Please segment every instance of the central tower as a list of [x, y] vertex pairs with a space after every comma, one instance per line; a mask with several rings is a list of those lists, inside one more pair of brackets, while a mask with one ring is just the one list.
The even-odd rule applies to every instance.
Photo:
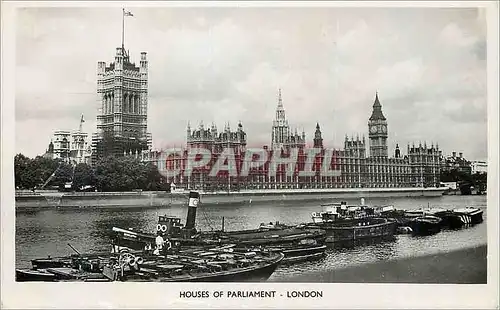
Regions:
[[372, 114], [368, 122], [369, 135], [370, 151], [370, 156], [375, 157], [388, 157], [387, 136], [388, 138], [387, 121], [385, 117], [382, 112], [382, 107], [379, 101], [378, 93], [376, 93], [375, 101], [374, 101]]
[[273, 123], [272, 130], [271, 149], [280, 149], [301, 148], [305, 147], [305, 133], [306, 132], [302, 131], [302, 135], [298, 134], [297, 130], [296, 128], [294, 133], [293, 133], [286, 118], [282, 100], [281, 89], [279, 89], [278, 100], [278, 105], [276, 111], [276, 117]]
[[281, 89], [279, 89], [278, 100], [278, 105], [276, 111], [276, 116], [273, 122], [272, 131], [272, 135], [271, 148], [280, 148], [284, 147], [287, 142], [290, 133], [290, 129], [286, 118], [282, 100]]
[[122, 156], [126, 154], [137, 154], [148, 149], [151, 143], [151, 136], [147, 131], [148, 85], [148, 63], [146, 52], [141, 52], [139, 66], [131, 62], [128, 53], [123, 46], [116, 49], [115, 60], [108, 65], [104, 62], [98, 62], [97, 77], [97, 90], [100, 105], [97, 120], [97, 132], [93, 138], [93, 150], [92, 162], [94, 163], [100, 158], [107, 156]]

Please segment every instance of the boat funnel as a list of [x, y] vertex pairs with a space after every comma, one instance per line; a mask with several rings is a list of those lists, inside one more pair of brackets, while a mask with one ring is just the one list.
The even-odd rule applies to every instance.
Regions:
[[200, 198], [200, 196], [198, 192], [192, 191], [189, 193], [188, 210], [185, 228], [188, 229], [193, 229], [195, 228], [196, 216], [196, 212]]

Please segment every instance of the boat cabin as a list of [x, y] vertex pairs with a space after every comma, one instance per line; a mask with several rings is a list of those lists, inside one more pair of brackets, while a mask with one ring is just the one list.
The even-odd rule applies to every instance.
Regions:
[[165, 234], [173, 237], [177, 237], [180, 236], [184, 226], [181, 222], [181, 220], [179, 217], [163, 216], [159, 216], [158, 220], [157, 229], [157, 233]]
[[371, 207], [364, 205], [364, 201], [362, 198], [362, 204], [358, 205], [348, 205], [346, 201], [342, 201], [338, 203], [323, 204], [324, 212], [312, 212], [312, 218], [314, 223], [329, 222], [335, 221], [339, 219], [354, 218], [360, 218], [375, 215], [375, 209]]

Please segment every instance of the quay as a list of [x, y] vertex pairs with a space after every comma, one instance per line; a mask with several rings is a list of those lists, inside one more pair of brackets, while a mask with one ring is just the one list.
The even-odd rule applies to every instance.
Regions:
[[[352, 188], [330, 189], [281, 189], [243, 190], [236, 192], [200, 192], [202, 205], [249, 204], [289, 201], [314, 201], [338, 199], [360, 198], [395, 197], [432, 197], [441, 196], [446, 189], [437, 187], [419, 188]], [[188, 191], [166, 192], [69, 192], [21, 192], [16, 192], [16, 209], [47, 208], [111, 208], [116, 207], [139, 208], [158, 207], [185, 204]]]
[[330, 283], [407, 283], [446, 284], [487, 284], [487, 245], [480, 245], [480, 246], [457, 250], [443, 253], [371, 263], [334, 270], [306, 273], [297, 276], [274, 279], [270, 279], [271, 282], [296, 282], [305, 283], [309, 282]]

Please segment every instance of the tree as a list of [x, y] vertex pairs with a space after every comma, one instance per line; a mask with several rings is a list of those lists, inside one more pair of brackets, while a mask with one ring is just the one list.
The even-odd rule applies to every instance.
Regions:
[[80, 163], [75, 166], [74, 171], [73, 184], [73, 188], [77, 190], [80, 189], [85, 186], [96, 186], [96, 179], [94, 171], [90, 165], [84, 163]]
[[28, 172], [27, 169], [30, 163], [31, 159], [30, 159], [22, 154], [16, 154], [14, 160], [14, 165], [15, 183], [15, 187], [19, 189], [25, 189], [30, 188], [29, 183], [27, 177]]
[[137, 189], [146, 190], [161, 190], [166, 188], [165, 184], [166, 180], [162, 177], [157, 168], [154, 164], [141, 162], [137, 159], [132, 157], [112, 157], [103, 157], [96, 165], [94, 170], [95, 176], [95, 182], [96, 186], [99, 191], [128, 191]]

